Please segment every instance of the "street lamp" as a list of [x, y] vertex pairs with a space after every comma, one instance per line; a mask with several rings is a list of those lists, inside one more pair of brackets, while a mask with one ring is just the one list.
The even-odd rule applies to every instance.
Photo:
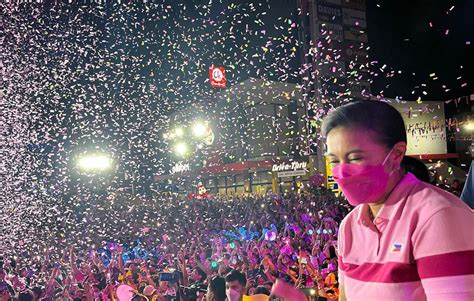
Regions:
[[82, 156], [81, 156], [78, 161], [78, 168], [83, 171], [88, 172], [100, 172], [105, 171], [111, 168], [113, 162], [111, 158], [103, 154], [86, 154]]
[[188, 150], [188, 149], [187, 145], [183, 142], [180, 142], [176, 144], [174, 148], [177, 155], [181, 156], [185, 156], [187, 154]]
[[196, 122], [193, 126], [192, 130], [194, 135], [194, 136], [199, 137], [199, 138], [205, 136], [207, 131], [207, 127], [204, 123], [200, 122]]
[[181, 128], [179, 127], [175, 129], [174, 133], [176, 137], [182, 137], [184, 134], [184, 130]]
[[469, 131], [474, 131], [474, 121], [470, 120], [471, 121], [467, 121], [467, 123], [465, 125], [465, 129]]

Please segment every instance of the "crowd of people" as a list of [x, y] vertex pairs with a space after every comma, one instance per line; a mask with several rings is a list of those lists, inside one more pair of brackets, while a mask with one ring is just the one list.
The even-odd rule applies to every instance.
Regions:
[[241, 300], [242, 296], [270, 295], [278, 278], [309, 295], [318, 295], [330, 299], [338, 296], [336, 243], [339, 223], [350, 209], [348, 204], [330, 194], [316, 195], [310, 194], [294, 195], [283, 197], [270, 194], [264, 196], [228, 197], [212, 197], [208, 199], [190, 200], [173, 196], [154, 198], [154, 211], [148, 211], [146, 205], [140, 212], [156, 222], [147, 227], [130, 224], [140, 235], [116, 237], [88, 249], [77, 243], [76, 247], [65, 248], [58, 254], [58, 248], [34, 259], [26, 260], [20, 257], [5, 256], [1, 258], [0, 285], [0, 300], [138, 300], [223, 300], [227, 299]]
[[[282, 196], [270, 193], [264, 196], [212, 196], [202, 199], [190, 199], [171, 194], [154, 196], [147, 199], [116, 193], [110, 195], [106, 200], [107, 206], [101, 203], [81, 203], [74, 212], [60, 207], [68, 216], [50, 237], [44, 254], [32, 253], [39, 248], [33, 246], [23, 252], [4, 254], [0, 257], [0, 300], [216, 300], [245, 300], [254, 296], [264, 297], [250, 300], [268, 300], [269, 295], [276, 296], [276, 291], [291, 292], [287, 284], [308, 296], [319, 296], [319, 300], [336, 300], [339, 294], [337, 240], [340, 222], [353, 209], [346, 201], [323, 189]], [[407, 160], [402, 167], [420, 179], [428, 174], [427, 168], [416, 168], [416, 164]], [[286, 299], [280, 294], [280, 300]]]

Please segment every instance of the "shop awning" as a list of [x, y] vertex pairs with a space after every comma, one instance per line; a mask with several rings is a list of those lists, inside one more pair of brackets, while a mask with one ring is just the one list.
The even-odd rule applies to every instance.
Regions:
[[162, 175], [153, 176], [156, 183], [162, 181], [180, 177], [184, 177], [197, 174], [204, 175], [215, 175], [229, 173], [236, 173], [243, 172], [249, 170], [256, 169], [270, 169], [271, 171], [273, 165], [288, 161], [289, 160], [285, 160], [269, 159], [270, 160], [250, 161], [237, 162], [228, 164], [216, 164], [201, 169], [194, 172], [193, 171], [189, 171], [182, 173]]
[[409, 157], [412, 157], [417, 159], [426, 160], [431, 160], [450, 159], [457, 158], [460, 156], [456, 153], [448, 153], [446, 154], [427, 154], [413, 155], [409, 155]]
[[274, 164], [278, 164], [281, 160], [263, 160], [259, 161], [249, 161], [237, 162], [229, 164], [218, 164], [201, 169], [200, 172], [202, 174], [218, 174], [238, 172], [242, 172], [251, 169], [271, 169]]

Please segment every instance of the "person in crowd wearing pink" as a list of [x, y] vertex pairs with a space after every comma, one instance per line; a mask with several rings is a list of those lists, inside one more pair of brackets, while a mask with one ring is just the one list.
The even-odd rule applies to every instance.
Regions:
[[340, 300], [474, 300], [474, 233], [472, 229], [474, 214], [460, 199], [451, 194], [419, 180], [410, 173], [405, 173], [400, 167], [407, 149], [407, 139], [404, 122], [399, 112], [387, 103], [379, 101], [357, 101], [337, 108], [328, 114], [323, 123], [323, 134], [327, 140], [327, 155], [330, 159], [334, 177], [350, 204], [356, 207], [341, 223], [338, 241]]

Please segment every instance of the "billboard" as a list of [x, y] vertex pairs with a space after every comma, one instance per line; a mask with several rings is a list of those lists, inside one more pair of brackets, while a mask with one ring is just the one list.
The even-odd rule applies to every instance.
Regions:
[[[313, 7], [310, 24], [313, 28], [311, 34], [313, 35], [311, 39], [315, 44], [318, 50], [317, 55], [313, 57], [313, 68], [317, 70], [316, 88], [331, 102], [342, 96], [346, 98], [368, 98], [371, 92], [368, 77], [369, 73], [367, 45], [368, 37], [366, 29], [367, 25], [365, 6], [365, 0], [318, 0], [312, 2]], [[335, 86], [339, 91], [339, 85], [344, 86], [342, 93], [332, 90], [324, 82], [331, 79], [339, 84]], [[352, 75], [358, 74], [357, 79]], [[353, 80], [347, 82], [348, 77]]]
[[343, 23], [344, 25], [360, 27], [362, 28], [366, 28], [367, 26], [366, 19], [366, 15], [365, 11], [355, 10], [347, 8], [343, 8], [342, 13], [343, 11]]
[[392, 101], [391, 105], [395, 107], [402, 115], [406, 126], [408, 144], [407, 155], [445, 154], [447, 154], [446, 129], [446, 125], [444, 107], [444, 102], [438, 101], [424, 101], [420, 103], [416, 102], [400, 102]]
[[354, 9], [362, 10], [365, 11], [366, 9], [365, 0], [343, 0], [342, 2], [342, 6]]
[[352, 41], [368, 43], [368, 37], [366, 32], [359, 29], [360, 28], [353, 27], [349, 27], [345, 29], [344, 34], [345, 39], [348, 40]]
[[340, 25], [328, 22], [317, 21], [317, 27], [319, 28], [320, 32], [320, 36], [323, 37], [329, 36], [332, 39], [339, 42], [343, 42], [344, 40], [344, 30], [342, 26]]
[[317, 3], [317, 11], [319, 20], [328, 21], [338, 23], [342, 23], [342, 10], [340, 6], [333, 5], [321, 4]]

